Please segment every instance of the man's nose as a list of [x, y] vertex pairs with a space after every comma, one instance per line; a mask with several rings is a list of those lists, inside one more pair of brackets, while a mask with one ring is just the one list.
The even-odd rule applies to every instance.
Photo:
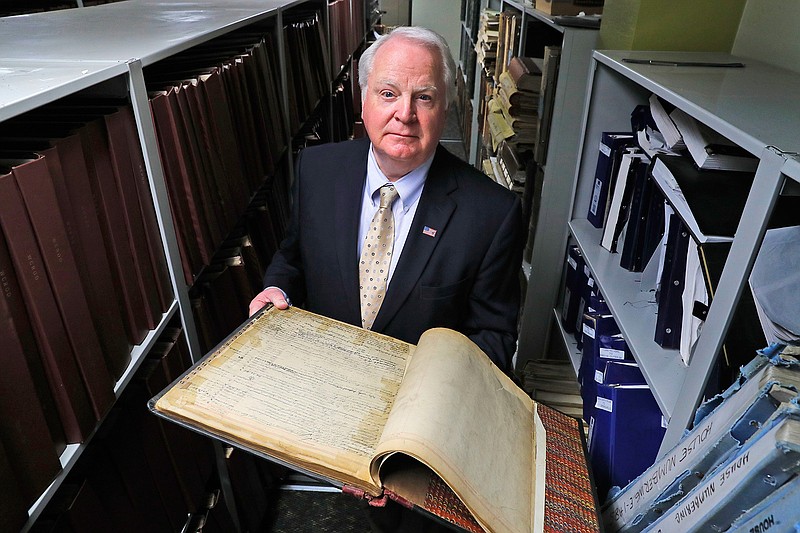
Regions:
[[405, 123], [415, 120], [416, 116], [416, 108], [413, 98], [409, 97], [399, 99], [397, 108], [394, 116], [400, 121]]

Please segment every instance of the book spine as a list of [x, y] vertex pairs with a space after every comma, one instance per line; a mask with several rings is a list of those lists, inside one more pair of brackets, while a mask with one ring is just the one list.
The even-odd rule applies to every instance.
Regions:
[[91, 316], [75, 258], [61, 217], [57, 198], [45, 159], [40, 157], [14, 167], [13, 171], [40, 249], [67, 335], [73, 350], [84, 385], [89, 394], [95, 416], [99, 420], [106, 414], [115, 400], [113, 389], [114, 382], [108, 370]]
[[197, 214], [186, 187], [184, 176], [188, 173], [177, 135], [177, 126], [172, 115], [169, 91], [150, 96], [150, 106], [157, 134], [160, 156], [164, 171], [164, 176], [169, 195], [169, 200], [175, 227], [185, 282], [190, 286], [194, 280], [194, 272], [200, 270], [203, 260], [200, 250], [196, 227], [200, 222], [196, 222]]
[[121, 109], [131, 161], [133, 167], [139, 206], [144, 226], [149, 255], [156, 282], [156, 287], [161, 305], [160, 312], [166, 312], [174, 299], [174, 295], [172, 287], [159, 226], [152, 194], [132, 109], [127, 106]]
[[36, 240], [13, 174], [0, 175], [0, 225], [6, 238], [34, 332], [42, 357], [47, 377], [63, 426], [67, 443], [81, 443], [94, 427], [96, 421], [87, 392], [82, 382], [77, 363], [65, 330]]
[[150, 248], [147, 241], [147, 234], [138, 199], [136, 180], [125, 123], [126, 118], [121, 108], [103, 118], [107, 135], [109, 155], [120, 201], [123, 217], [131, 246], [131, 255], [138, 285], [138, 289], [143, 298], [144, 305], [142, 309], [147, 320], [148, 329], [154, 329], [161, 320], [162, 306], [150, 257]]
[[141, 283], [135, 267], [130, 238], [124, 218], [122, 203], [115, 181], [114, 173], [110, 158], [107, 138], [102, 119], [96, 119], [82, 126], [80, 133], [88, 163], [89, 175], [104, 241], [108, 244], [108, 257], [114, 281], [122, 297], [125, 322], [131, 344], [137, 345], [141, 343], [149, 330], [146, 315], [144, 299], [140, 289]]
[[49, 161], [56, 155], [61, 164], [62, 175], [53, 174], [57, 195], [62, 207], [70, 210], [74, 229], [76, 257], [82, 258], [77, 263], [85, 284], [87, 298], [110, 373], [114, 379], [120, 378], [130, 362], [130, 349], [120, 306], [122, 297], [114, 283], [92, 193], [86, 161], [79, 135], [75, 134], [52, 141], [55, 152], [46, 156]]
[[634, 520], [640, 529], [650, 523], [667, 509], [682, 492], [692, 489], [705, 474], [726, 457], [775, 411], [777, 404], [770, 394], [772, 384], [761, 387], [759, 378], [749, 380], [716, 409], [697, 423], [678, 444], [639, 477], [627, 486], [611, 500], [601, 513], [606, 529], [611, 533], [619, 530], [632, 531]]
[[646, 530], [661, 533], [683, 533], [687, 531], [724, 531], [748, 508], [773, 492], [795, 474], [800, 468], [800, 444], [795, 440], [800, 434], [800, 419], [786, 417], [754, 436], [737, 454], [714, 470], [704, 481], [687, 494]]
[[[3, 360], [3, 369], [0, 373], [0, 419], [3, 423], [0, 427], [0, 441], [4, 445], [19, 483], [18, 493], [24, 496], [26, 508], [38, 498], [61, 469], [54, 440], [42, 404], [53, 403], [49, 390], [42, 390], [44, 376], [35, 346], [24, 346], [25, 331], [30, 327], [25, 311], [13, 300], [18, 299], [19, 289], [4, 238], [0, 235], [0, 282], [3, 290], [0, 296], [0, 350]], [[34, 368], [29, 368], [29, 361], [38, 363], [40, 375], [34, 376]], [[50, 402], [43, 402], [39, 398], [44, 395]]]

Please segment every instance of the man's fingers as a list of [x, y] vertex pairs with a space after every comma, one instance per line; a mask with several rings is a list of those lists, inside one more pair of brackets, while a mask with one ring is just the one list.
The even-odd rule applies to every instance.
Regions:
[[250, 317], [270, 302], [278, 309], [287, 309], [290, 305], [290, 303], [283, 292], [279, 288], [271, 287], [260, 292], [249, 304], [249, 315]]

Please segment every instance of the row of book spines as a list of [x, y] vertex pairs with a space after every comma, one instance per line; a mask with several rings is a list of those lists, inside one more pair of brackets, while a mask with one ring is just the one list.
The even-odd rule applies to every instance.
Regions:
[[350, 7], [350, 3], [346, 0], [333, 0], [328, 2], [328, 17], [330, 30], [332, 59], [331, 66], [331, 76], [336, 77], [344, 64], [360, 45], [366, 34], [366, 25], [363, 2], [354, 2], [352, 11]]
[[[279, 101], [278, 73], [271, 42], [261, 35], [235, 34], [154, 66], [145, 72], [151, 92], [150, 101], [171, 209], [186, 283], [190, 286], [202, 268], [209, 263], [214, 252], [245, 210], [254, 193], [275, 170], [286, 147], [286, 136]], [[181, 79], [193, 76], [190, 81], [172, 85], [167, 80], [177, 77]], [[230, 46], [246, 49], [236, 55], [231, 55]], [[199, 76], [189, 66], [193, 63], [201, 65]], [[214, 57], [223, 63], [222, 68], [214, 68]]]
[[286, 212], [289, 208], [282, 190], [287, 185], [276, 181], [273, 188], [263, 201], [259, 201], [245, 214], [245, 223], [236, 236], [229, 239], [216, 255], [210, 267], [204, 270], [190, 291], [189, 295], [202, 352], [208, 352], [239, 326], [248, 317], [248, 304], [263, 287], [263, 278], [265, 270], [285, 233]]
[[91, 447], [87, 449], [32, 527], [31, 531], [60, 531], [64, 529], [78, 531], [103, 531], [121, 528], [132, 531], [159, 530], [180, 532], [190, 514], [202, 509], [208, 499], [208, 491], [214, 487], [214, 452], [210, 441], [178, 426], [161, 421], [147, 411], [146, 401], [181, 375], [191, 365], [188, 348], [180, 328], [168, 326], [159, 338], [102, 426], [94, 436]]
[[[84, 125], [73, 121], [64, 131], [55, 131], [46, 123], [31, 122], [40, 137], [15, 137], [19, 149], [28, 146], [38, 151], [16, 152], [0, 176], [0, 270], [3, 274], [2, 337], [3, 353], [9, 369], [3, 376], [3, 419], [20, 421], [3, 427], [5, 449], [15, 457], [13, 465], [30, 469], [34, 474], [24, 476], [26, 498], [37, 497], [41, 483], [61, 467], [57, 458], [67, 443], [82, 443], [115, 401], [114, 384], [129, 366], [131, 346], [141, 343], [148, 332], [157, 326], [173, 299], [146, 179], [137, 179], [144, 167], [132, 129], [132, 111], [126, 107], [98, 117], [94, 109], [51, 108], [51, 120], [66, 116], [88, 120]], [[27, 128], [33, 116], [2, 124], [11, 132]], [[40, 463], [29, 454], [45, 454]]]
[[[286, 135], [272, 124], [281, 125], [277, 83], [279, 78], [270, 39], [255, 40], [251, 34], [236, 34], [150, 68], [145, 72], [151, 91], [151, 102], [173, 215], [176, 219], [177, 237], [187, 284], [191, 285], [243, 212], [253, 193], [278, 166], [284, 151]], [[316, 15], [301, 22], [292, 22], [286, 26], [285, 37], [288, 47], [301, 56], [291, 63], [288, 73], [291, 130], [297, 132], [301, 121], [300, 117], [311, 116], [326, 90], [324, 74], [313, 68], [323, 53], [319, 36], [321, 29]], [[204, 67], [194, 81], [174, 86], [164, 85], [163, 77], [188, 76], [186, 63], [212, 64], [208, 54], [223, 55], [233, 45], [248, 49], [224, 68]]]

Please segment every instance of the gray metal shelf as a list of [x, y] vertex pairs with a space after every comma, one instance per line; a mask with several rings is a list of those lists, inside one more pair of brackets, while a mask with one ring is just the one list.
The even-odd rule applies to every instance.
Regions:
[[[594, 51], [578, 144], [578, 162], [571, 173], [564, 173], [558, 187], [543, 191], [542, 206], [558, 214], [544, 223], [550, 234], [537, 235], [537, 244], [546, 241], [540, 250], [534, 249], [527, 301], [548, 303], [548, 309], [535, 311], [544, 319], [535, 325], [535, 336], [545, 354], [548, 347], [547, 335], [553, 328], [552, 308], [557, 300], [568, 237], [552, 230], [567, 225], [588, 263], [665, 416], [671, 420], [661, 450], [671, 449], [689, 426], [727, 332], [732, 315], [748, 277], [774, 204], [788, 178], [797, 181], [800, 169], [797, 159], [788, 155], [798, 149], [797, 125], [800, 121], [799, 74], [756, 61], [726, 54], [683, 52]], [[675, 350], [664, 350], [653, 341], [655, 309], [646, 304], [640, 275], [619, 268], [617, 259], [599, 246], [601, 232], [586, 221], [601, 132], [630, 129], [630, 113], [637, 104], [645, 104], [652, 92], [724, 135], [761, 159], [759, 168], [707, 318], [687, 367]], [[744, 62], [745, 68], [656, 65], [625, 62], [627, 58], [679, 62]]]
[[613, 314], [632, 353], [639, 364], [661, 410], [667, 418], [671, 415], [688, 368], [682, 362], [677, 350], [665, 349], [653, 342], [656, 320], [656, 305], [654, 297], [654, 286], [644, 281], [642, 273], [630, 272], [619, 267], [619, 254], [612, 254], [600, 246], [602, 230], [595, 228], [584, 218], [570, 221], [571, 232], [594, 276], [595, 282]]
[[[93, 95], [101, 86], [104, 92], [129, 96], [133, 107], [175, 296], [169, 310], [140, 346], [132, 348], [130, 365], [115, 387], [115, 393], [119, 396], [171, 318], [178, 314], [182, 320], [192, 357], [197, 360], [201, 355], [186, 285], [182, 272], [175, 230], [170, 210], [143, 73], [143, 67], [229, 32], [258, 22], [274, 20], [279, 33], [285, 10], [307, 4], [321, 7], [306, 0], [229, 0], [223, 3], [206, 0], [130, 0], [77, 9], [0, 18], [0, 121], [4, 121], [64, 97], [89, 90]], [[68, 446], [61, 458], [62, 471], [29, 511], [29, 519], [24, 531], [32, 526], [86, 448], [85, 444]], [[277, 40], [282, 69], [285, 73], [287, 61], [282, 39]], [[286, 79], [282, 76], [283, 93], [286, 94]], [[283, 113], [287, 113], [288, 105], [284, 100]]]
[[77, 62], [98, 61], [126, 61], [137, 58], [146, 66], [213, 38], [272, 16], [302, 2], [274, 0], [232, 0], [224, 2], [179, 0], [171, 2], [148, 0], [129, 0], [84, 8], [48, 13], [38, 13], [23, 17], [13, 17], [14, 20], [0, 19], [0, 57], [33, 60], [72, 60]]

